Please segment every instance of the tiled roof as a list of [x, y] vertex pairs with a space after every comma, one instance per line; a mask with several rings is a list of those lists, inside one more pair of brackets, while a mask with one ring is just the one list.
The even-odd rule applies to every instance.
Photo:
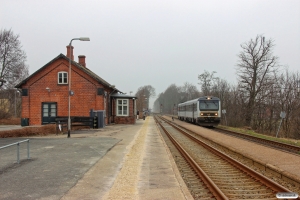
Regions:
[[[73, 67], [74, 66], [75, 66], [86, 73], [87, 74], [96, 80], [100, 83], [108, 87], [112, 87], [113, 86], [106, 81], [93, 72], [87, 68], [74, 61], [71, 61]], [[36, 74], [41, 71], [52, 63], [61, 58], [67, 60], [68, 62], [70, 61], [68, 57], [62, 54], [59, 54], [59, 55], [42, 67], [28, 77], [22, 81], [17, 85], [16, 84], [15, 88], [21, 88], [21, 86], [27, 82], [30, 78]], [[120, 92], [119, 90], [115, 89], [115, 91]]]
[[111, 95], [111, 97], [118, 98], [122, 98], [129, 99], [133, 98], [137, 99], [137, 97], [135, 96], [123, 94], [115, 93]]

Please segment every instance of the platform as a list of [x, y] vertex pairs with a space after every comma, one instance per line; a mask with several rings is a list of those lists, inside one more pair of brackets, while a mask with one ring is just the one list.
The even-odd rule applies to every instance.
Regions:
[[1, 140], [0, 144], [5, 144], [15, 142], [19, 140], [30, 139], [30, 160], [26, 160], [26, 146], [20, 146], [21, 151], [20, 164], [16, 164], [16, 151], [8, 149], [1, 152], [0, 181], [0, 199], [49, 199], [53, 200], [58, 199], [70, 200], [77, 199], [170, 199], [193, 199], [181, 177], [170, 153], [160, 135], [153, 118], [148, 116], [145, 120], [139, 119], [135, 125], [117, 125], [107, 126], [102, 129], [95, 130], [71, 131], [71, 139], [64, 135], [49, 135], [41, 137], [11, 138]]
[[112, 136], [118, 139], [123, 139], [103, 157], [98, 163], [94, 165], [74, 187], [62, 198], [63, 200], [80, 199], [193, 199], [181, 177], [170, 153], [160, 135], [153, 118], [148, 116], [145, 120], [138, 120], [136, 125], [128, 128], [121, 133]]

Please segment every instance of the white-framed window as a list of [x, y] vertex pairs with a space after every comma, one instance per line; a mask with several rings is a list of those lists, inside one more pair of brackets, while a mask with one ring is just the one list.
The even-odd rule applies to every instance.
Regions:
[[117, 105], [116, 103], [117, 109], [116, 108], [117, 112], [117, 116], [128, 116], [129, 114], [129, 110], [128, 112], [129, 106], [129, 100], [127, 99], [117, 99]]
[[58, 84], [68, 84], [68, 73], [63, 71], [62, 72], [58, 72]]

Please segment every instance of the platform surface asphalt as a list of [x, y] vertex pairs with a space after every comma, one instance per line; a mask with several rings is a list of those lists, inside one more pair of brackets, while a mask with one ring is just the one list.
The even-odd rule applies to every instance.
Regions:
[[[127, 199], [174, 199], [170, 196], [177, 197], [176, 199], [192, 199], [178, 172], [174, 162], [159, 134], [152, 117], [147, 117], [146, 120], [137, 120], [137, 123], [133, 125], [117, 125], [107, 126], [103, 129], [96, 130], [74, 131], [68, 139], [66, 135], [54, 135], [39, 137], [30, 137], [30, 159], [27, 161], [27, 144], [23, 142], [20, 146], [20, 164], [16, 164], [16, 147], [10, 147], [0, 151], [0, 199], [10, 200], [13, 199], [60, 199], [64, 200], [81, 199], [110, 199], [108, 195], [117, 181], [118, 176], [126, 162], [126, 158], [131, 151], [133, 145], [140, 134], [142, 129], [146, 129], [143, 152], [141, 159], [141, 165], [136, 170], [140, 172], [138, 177], [137, 184], [134, 186], [137, 193]], [[0, 146], [26, 139], [28, 138], [10, 138], [8, 139], [0, 139]], [[167, 177], [162, 175], [167, 173]]]
[[[106, 154], [109, 150], [121, 140], [107, 137], [95, 137], [77, 138], [74, 133], [74, 137], [68, 138], [30, 138], [30, 159], [27, 161], [27, 142], [20, 144], [20, 163], [17, 164], [17, 145], [0, 150], [0, 199], [60, 199], [70, 188], [74, 186], [81, 177], [100, 159]], [[27, 138], [10, 138], [0, 140], [0, 146], [2, 146], [22, 140]]]

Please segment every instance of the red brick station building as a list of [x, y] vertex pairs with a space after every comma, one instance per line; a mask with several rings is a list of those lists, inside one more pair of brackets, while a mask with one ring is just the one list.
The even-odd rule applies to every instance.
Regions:
[[55, 118], [62, 116], [68, 116], [69, 104], [69, 63], [71, 57], [71, 90], [73, 93], [70, 98], [70, 116], [82, 116], [89, 117], [91, 109], [105, 111], [105, 124], [115, 123], [116, 124], [134, 124], [136, 121], [136, 97], [124, 94], [100, 77], [86, 67], [85, 56], [82, 55], [78, 56], [78, 63], [74, 61], [73, 50], [73, 46], [67, 46], [67, 55], [60, 54], [20, 83], [15, 87], [22, 90], [22, 110], [21, 119], [27, 121], [28, 125], [37, 125], [55, 123]]

